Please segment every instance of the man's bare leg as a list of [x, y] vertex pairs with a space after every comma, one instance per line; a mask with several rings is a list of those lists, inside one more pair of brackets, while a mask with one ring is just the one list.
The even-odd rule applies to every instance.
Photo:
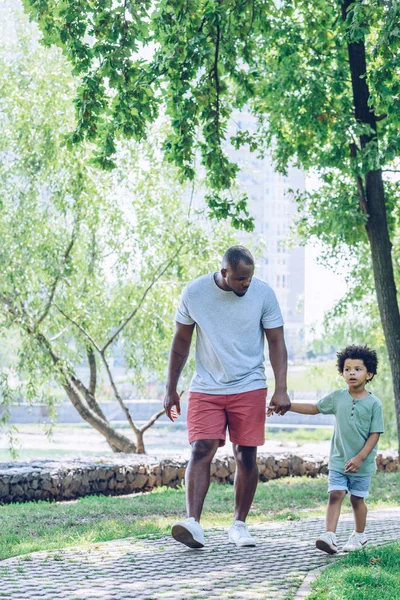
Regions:
[[186, 469], [185, 479], [186, 493], [186, 504], [188, 517], [193, 517], [196, 521], [200, 521], [204, 500], [208, 490], [210, 482], [210, 464], [219, 446], [219, 440], [200, 440], [192, 443], [192, 451], [190, 460]]
[[257, 447], [249, 446], [244, 446], [233, 444], [233, 450], [236, 463], [236, 469], [234, 482], [235, 502], [235, 520], [245, 521], [253, 501], [258, 481], [258, 469], [256, 461], [257, 455]]

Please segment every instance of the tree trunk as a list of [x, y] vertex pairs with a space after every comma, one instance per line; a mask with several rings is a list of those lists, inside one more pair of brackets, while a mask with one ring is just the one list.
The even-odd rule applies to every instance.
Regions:
[[[400, 450], [400, 317], [391, 251], [392, 250], [387, 221], [385, 198], [381, 169], [367, 172], [364, 180], [365, 190], [365, 198], [360, 198], [361, 205], [366, 200], [365, 206], [368, 214], [366, 229], [370, 245], [376, 293], [381, 320], [386, 342], [392, 375], [396, 416], [397, 421], [399, 452]], [[360, 142], [362, 149], [371, 141], [378, 142], [377, 136], [376, 117], [373, 109], [369, 104], [369, 90], [365, 76], [367, 71], [366, 62], [365, 44], [362, 40], [348, 43], [348, 50], [354, 102], [354, 111], [356, 120], [360, 123], [368, 124], [372, 128], [372, 133], [360, 136]], [[354, 0], [344, 0], [342, 7], [342, 18], [346, 21], [348, 8]]]
[[145, 453], [145, 449], [143, 439], [143, 432], [140, 430], [136, 432], [136, 435], [137, 453], [142, 454], [144, 454]]
[[[115, 431], [104, 415], [94, 397], [78, 378], [67, 371], [62, 364], [59, 357], [54, 351], [48, 339], [41, 333], [36, 333], [35, 336], [38, 342], [49, 354], [54, 364], [59, 370], [64, 379], [63, 385], [68, 397], [75, 408], [82, 418], [103, 435], [114, 452], [131, 453], [144, 452], [143, 439], [140, 440], [141, 450], [127, 437]], [[90, 403], [86, 402], [89, 396]]]
[[368, 218], [366, 229], [371, 249], [375, 286], [380, 316], [385, 337], [392, 375], [398, 435], [398, 446], [400, 452], [400, 316], [397, 298], [397, 292], [394, 277], [391, 248], [387, 224], [382, 172], [380, 170], [369, 172], [366, 176], [366, 193], [368, 209]]
[[70, 385], [67, 383], [63, 386], [71, 402], [81, 417], [100, 433], [104, 436], [106, 440], [114, 452], [129, 453], [136, 453], [139, 451], [135, 444], [125, 436], [115, 431], [111, 425], [100, 417], [89, 408], [84, 405], [79, 397], [79, 393]]

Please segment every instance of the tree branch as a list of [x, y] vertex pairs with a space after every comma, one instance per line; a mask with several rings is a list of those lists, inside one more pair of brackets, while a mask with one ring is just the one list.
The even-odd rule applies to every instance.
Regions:
[[100, 353], [108, 375], [115, 397], [120, 405], [122, 409], [125, 414], [126, 418], [132, 429], [136, 433], [141, 432], [134, 422], [131, 416], [129, 409], [125, 404], [120, 395], [117, 389], [110, 367], [104, 353], [104, 349]]
[[89, 393], [94, 396], [96, 390], [97, 376], [96, 359], [92, 348], [88, 346], [87, 352], [90, 371]]
[[146, 424], [141, 427], [140, 428], [140, 432], [143, 433], [153, 425], [161, 416], [165, 414], [165, 409], [163, 409], [153, 415]]
[[214, 72], [216, 95], [216, 121], [218, 142], [220, 145], [220, 126], [219, 122], [220, 100], [220, 85], [218, 71], [219, 54], [220, 36], [220, 26], [217, 21], [217, 33], [215, 50], [214, 63]]
[[22, 311], [15, 307], [13, 300], [4, 294], [0, 294], [0, 300], [6, 308], [8, 313], [9, 313], [18, 321], [22, 322], [28, 333], [31, 334], [33, 333], [34, 325], [33, 321], [24, 307], [23, 307]]
[[50, 339], [49, 341], [52, 342], [56, 340], [64, 334], [67, 330], [67, 328], [63, 328], [62, 330], [51, 338]]
[[152, 281], [145, 290], [137, 306], [132, 312], [123, 322], [113, 335], [107, 342], [99, 352], [103, 354], [108, 347], [112, 344], [119, 334], [126, 326], [136, 314], [143, 303], [148, 293], [154, 285], [162, 276], [170, 266], [182, 248], [184, 244], [181, 244], [176, 252], [168, 261], [166, 265], [160, 272], [154, 275]]
[[75, 241], [76, 235], [75, 226], [72, 235], [71, 240], [65, 252], [59, 272], [55, 279], [51, 290], [50, 295], [43, 313], [42, 314], [37, 321], [35, 327], [39, 326], [47, 316], [53, 302], [53, 301], [57, 286], [63, 274], [65, 265], [72, 250]]
[[91, 343], [96, 350], [100, 353], [102, 352], [97, 344], [86, 330], [78, 323], [66, 314], [58, 305], [54, 303], [54, 305], [57, 309], [65, 318], [79, 329], [83, 334]]
[[[61, 362], [60, 358], [53, 349], [49, 341], [41, 332], [40, 334], [36, 334], [36, 338], [41, 345], [44, 346], [49, 353], [55, 366], [57, 367], [64, 378], [66, 383], [64, 389], [67, 387], [72, 390], [75, 396], [74, 405], [76, 409], [78, 401], [82, 409], [78, 411], [81, 415], [82, 410], [88, 413], [92, 418], [100, 418], [102, 423], [104, 423], [107, 427], [113, 431], [108, 421], [94, 397], [80, 379], [74, 374], [68, 372]], [[86, 402], [86, 408], [82, 400], [83, 398]], [[70, 394], [67, 395], [71, 398]]]

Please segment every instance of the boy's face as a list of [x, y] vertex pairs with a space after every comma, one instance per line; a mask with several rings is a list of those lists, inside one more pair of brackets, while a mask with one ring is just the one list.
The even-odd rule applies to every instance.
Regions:
[[367, 382], [373, 378], [373, 374], [368, 372], [366, 368], [362, 359], [346, 359], [344, 363], [343, 376], [350, 389], [357, 391], [362, 390]]

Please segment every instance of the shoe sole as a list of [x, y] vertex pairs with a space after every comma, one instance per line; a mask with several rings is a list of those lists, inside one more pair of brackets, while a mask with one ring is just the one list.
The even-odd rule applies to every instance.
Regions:
[[190, 548], [195, 549], [203, 548], [205, 544], [196, 540], [193, 535], [188, 529], [181, 525], [174, 525], [171, 530], [172, 537], [177, 541], [185, 545]]
[[316, 543], [316, 547], [320, 550], [332, 555], [337, 553], [337, 549], [332, 548], [328, 543], [323, 540], [317, 540]]
[[255, 547], [257, 543], [253, 542], [237, 542], [229, 538], [229, 542], [234, 544], [238, 547]]
[[362, 547], [356, 548], [349, 548], [343, 547], [343, 552], [355, 552], [363, 549], [367, 544], [367, 542], [365, 542], [360, 546]]

